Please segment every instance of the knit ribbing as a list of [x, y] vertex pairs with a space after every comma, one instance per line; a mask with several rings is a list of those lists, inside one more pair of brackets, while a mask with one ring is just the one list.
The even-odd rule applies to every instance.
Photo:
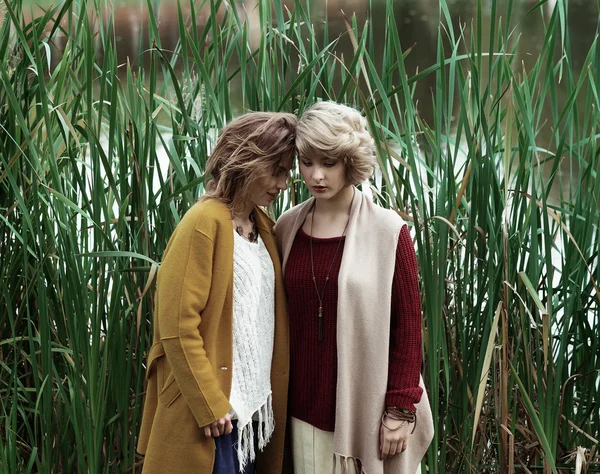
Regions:
[[[333, 431], [335, 424], [335, 402], [337, 375], [336, 329], [337, 321], [338, 277], [344, 244], [333, 265], [327, 290], [323, 303], [324, 315], [324, 341], [318, 342], [317, 334], [318, 301], [311, 276], [309, 237], [300, 229], [297, 234], [287, 262], [284, 278], [288, 299], [288, 308], [290, 319], [291, 370], [289, 414], [324, 431]], [[421, 312], [416, 257], [408, 229], [405, 225], [399, 237], [392, 291], [391, 325], [387, 404], [413, 410], [423, 394], [419, 384], [421, 360]], [[313, 248], [316, 280], [321, 292], [326, 274], [340, 238], [322, 239], [313, 238]]]
[[241, 472], [249, 461], [255, 459], [253, 432], [251, 422], [254, 416], [259, 422], [259, 436], [258, 445], [261, 450], [266, 446], [273, 432], [274, 424], [271, 397], [270, 375], [274, 340], [274, 271], [272, 261], [261, 238], [257, 243], [250, 243], [235, 233], [234, 245], [233, 338], [233, 362], [232, 385], [230, 400], [234, 414], [238, 421], [238, 456]]

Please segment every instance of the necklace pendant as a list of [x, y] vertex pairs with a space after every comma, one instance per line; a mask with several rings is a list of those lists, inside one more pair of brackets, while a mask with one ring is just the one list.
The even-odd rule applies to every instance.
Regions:
[[321, 342], [323, 341], [323, 314], [321, 306], [319, 309], [318, 320], [318, 341]]

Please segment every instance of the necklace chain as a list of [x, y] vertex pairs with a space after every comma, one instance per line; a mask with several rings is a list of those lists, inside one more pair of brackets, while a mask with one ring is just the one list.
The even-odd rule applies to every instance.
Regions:
[[[247, 240], [252, 243], [257, 242], [258, 238], [258, 233], [256, 223], [255, 216], [251, 213], [249, 216], [249, 220], [251, 221], [252, 225], [252, 230], [248, 232]], [[244, 230], [242, 226], [237, 224], [234, 220], [234, 224], [236, 225], [235, 231], [241, 236], [244, 237]]]
[[311, 267], [312, 279], [319, 302], [318, 315], [318, 339], [320, 343], [323, 339], [323, 302], [331, 271], [336, 260], [337, 255], [340, 248], [348, 227], [350, 216], [350, 212], [353, 200], [354, 200], [354, 192], [348, 211], [348, 218], [332, 259], [327, 272], [322, 294], [319, 290], [316, 280], [314, 268], [313, 246], [312, 241], [314, 221], [316, 210], [315, 206], [316, 200], [312, 204], [311, 209], [312, 213], [311, 220], [310, 237], [309, 235], [310, 249]]

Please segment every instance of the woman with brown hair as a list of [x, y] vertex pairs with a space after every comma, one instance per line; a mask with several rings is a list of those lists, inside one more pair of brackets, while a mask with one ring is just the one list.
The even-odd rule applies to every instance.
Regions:
[[208, 180], [206, 195], [186, 213], [169, 240], [157, 277], [153, 346], [148, 354], [146, 399], [137, 451], [145, 455], [143, 473], [213, 474], [255, 473], [281, 474], [285, 431], [289, 360], [288, 330], [283, 283], [272, 222], [261, 207], [268, 206], [286, 186], [287, 177], [293, 163], [296, 116], [284, 113], [249, 113], [233, 121], [223, 129], [206, 166]]
[[371, 176], [375, 164], [374, 145], [365, 120], [356, 109], [330, 102], [319, 102], [305, 112], [298, 122], [296, 143], [302, 177], [313, 197], [282, 215], [277, 223], [277, 238], [281, 250], [290, 321], [290, 413], [294, 474], [364, 473], [369, 474], [415, 474], [433, 436], [431, 412], [420, 374], [422, 360], [421, 333], [422, 320], [416, 256], [407, 226], [395, 212], [381, 208], [355, 187]]

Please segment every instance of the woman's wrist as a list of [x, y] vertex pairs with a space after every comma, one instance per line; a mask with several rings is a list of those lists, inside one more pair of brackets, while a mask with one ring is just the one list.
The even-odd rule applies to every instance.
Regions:
[[[416, 411], [412, 411], [404, 408], [398, 407], [388, 406], [382, 416], [382, 423], [385, 428], [389, 430], [391, 429], [393, 430], [398, 429], [406, 423], [414, 423], [413, 430], [412, 428], [411, 435], [414, 430], [416, 426], [417, 416]], [[385, 423], [385, 419], [387, 419], [402, 422], [397, 427], [391, 428]]]
[[403, 407], [391, 406], [387, 406], [386, 408], [386, 412], [400, 416], [407, 416], [416, 415], [416, 411], [415, 410], [411, 410]]
[[384, 402], [386, 407], [396, 407], [408, 409], [414, 411], [416, 410], [416, 405], [420, 400], [422, 396], [422, 388], [418, 386], [409, 388], [388, 390]]

